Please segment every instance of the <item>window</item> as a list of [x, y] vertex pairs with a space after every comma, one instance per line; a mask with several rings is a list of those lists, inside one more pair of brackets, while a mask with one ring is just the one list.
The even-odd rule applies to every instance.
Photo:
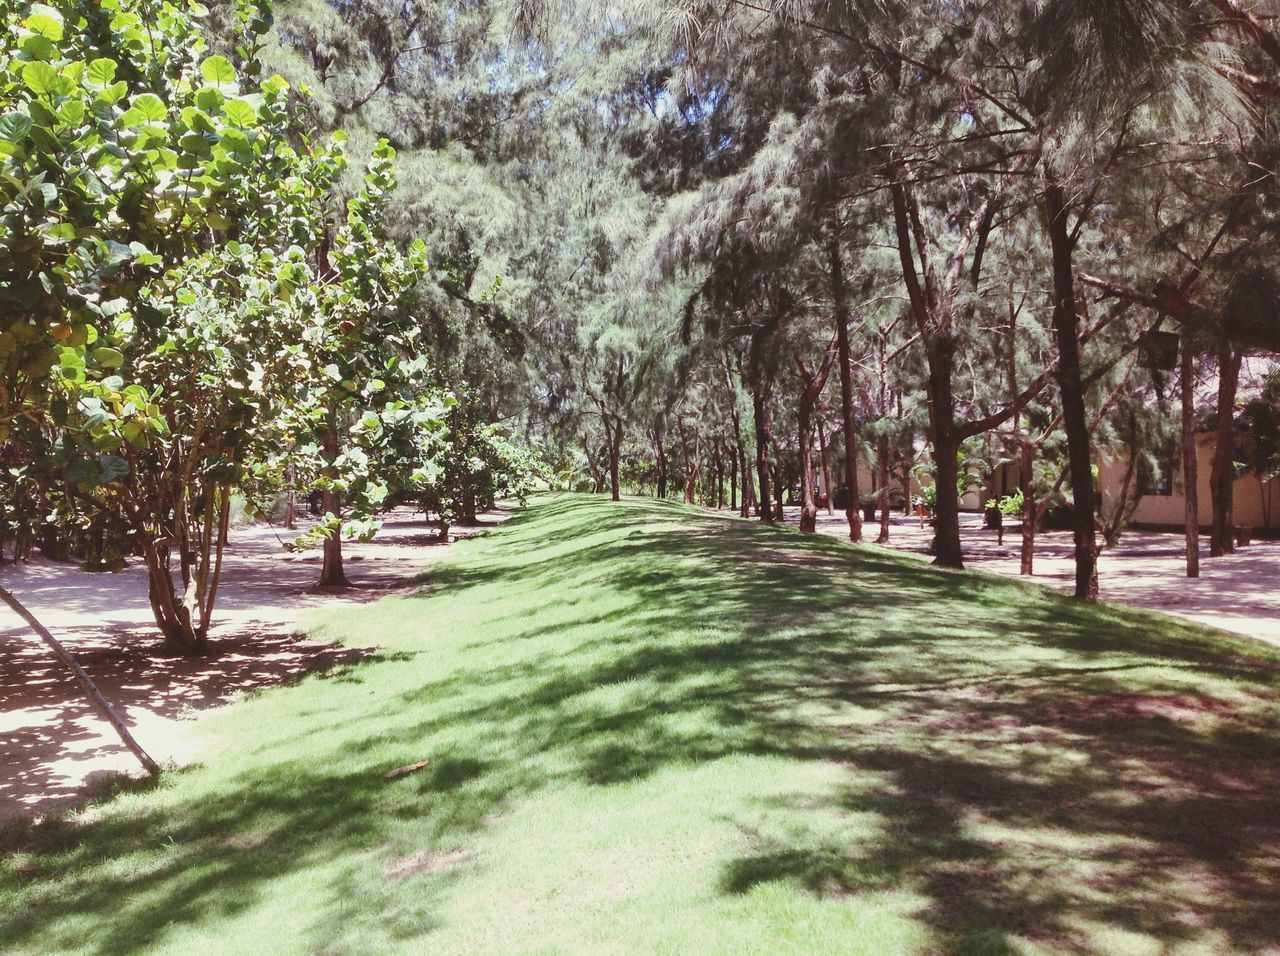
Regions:
[[1153, 461], [1149, 456], [1143, 456], [1139, 461], [1137, 486], [1139, 494], [1145, 496], [1170, 496], [1174, 493], [1175, 479], [1179, 473], [1180, 466], [1176, 458], [1163, 458]]

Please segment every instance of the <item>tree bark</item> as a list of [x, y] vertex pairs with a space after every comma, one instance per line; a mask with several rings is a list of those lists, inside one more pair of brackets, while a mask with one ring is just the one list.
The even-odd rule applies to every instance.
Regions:
[[[802, 385], [798, 403], [799, 446], [801, 465], [802, 498], [800, 524], [801, 532], [816, 532], [817, 507], [813, 492], [814, 476], [813, 443], [813, 414], [830, 374], [831, 367], [838, 353], [838, 340], [834, 336], [827, 349], [817, 373], [810, 373], [801, 360], [797, 359]], [[821, 431], [821, 421], [817, 424]]]
[[1194, 357], [1189, 336], [1184, 333], [1182, 347], [1180, 376], [1181, 408], [1181, 440], [1184, 502], [1186, 574], [1189, 578], [1199, 577], [1199, 537], [1198, 474], [1194, 398]]
[[863, 535], [858, 486], [856, 430], [852, 376], [852, 361], [848, 330], [851, 314], [848, 288], [845, 280], [843, 260], [838, 237], [833, 234], [828, 243], [829, 271], [837, 345], [837, 359], [840, 371], [842, 417], [844, 430], [844, 477], [848, 491], [846, 514], [851, 542], [860, 543]]
[[666, 499], [668, 490], [668, 462], [662, 429], [654, 429], [654, 444], [657, 474], [656, 495], [659, 499]]
[[[341, 535], [341, 501], [339, 493], [331, 487], [322, 492], [321, 506], [326, 515], [331, 514], [338, 521], [332, 532], [324, 539], [322, 567], [318, 585], [322, 587], [344, 587], [349, 586], [344, 570]], [[331, 461], [336, 461], [339, 453], [338, 431], [335, 425], [330, 425], [323, 436], [323, 446], [326, 457]]]
[[592, 453], [588, 443], [584, 438], [583, 443], [583, 450], [588, 466], [589, 471], [593, 484], [593, 493], [598, 494], [602, 493], [604, 489], [604, 477]]
[[1243, 351], [1227, 348], [1221, 353], [1219, 361], [1218, 419], [1215, 448], [1210, 479], [1212, 507], [1211, 556], [1221, 556], [1234, 552], [1233, 525], [1234, 446], [1234, 410], [1243, 355]]
[[772, 427], [771, 416], [763, 389], [759, 388], [753, 391], [753, 406], [756, 437], [756, 464], [758, 475], [759, 488], [758, 501], [760, 519], [768, 524], [774, 520], [772, 508], [768, 455], [768, 450], [772, 444]]
[[686, 480], [684, 494], [684, 500], [686, 504], [696, 504], [696, 496], [697, 484], [699, 476], [701, 448], [700, 443], [700, 435], [695, 431], [693, 454], [689, 455], [687, 441], [683, 442], [685, 449], [685, 466]]
[[1098, 592], [1096, 564], [1097, 553], [1095, 532], [1096, 500], [1093, 481], [1091, 448], [1082, 378], [1079, 342], [1079, 319], [1074, 290], [1073, 252], [1074, 242], [1070, 234], [1064, 189], [1058, 183], [1050, 181], [1045, 190], [1045, 207], [1053, 264], [1053, 326], [1059, 354], [1057, 375], [1062, 402], [1062, 418], [1067, 440], [1072, 490], [1076, 575], [1075, 597], [1082, 600], [1096, 601]]
[[610, 416], [606, 414], [603, 417], [608, 444], [609, 456], [609, 466], [611, 497], [613, 501], [620, 501], [620, 447], [622, 439], [622, 421], [620, 416]]
[[817, 427], [823, 482], [823, 488], [826, 499], [826, 508], [828, 515], [834, 515], [832, 473], [830, 451], [826, 436], [823, 420], [820, 416], [817, 421]]
[[800, 443], [802, 497], [801, 512], [799, 524], [801, 532], [816, 532], [817, 506], [813, 491], [814, 471], [811, 408], [804, 408], [805, 404], [802, 400], [799, 416], [800, 421], [798, 438]]
[[725, 488], [724, 484], [725, 472], [721, 443], [718, 438], [715, 443], [714, 460], [716, 491], [716, 510], [722, 510], [725, 505]]
[[1019, 472], [1019, 487], [1023, 497], [1023, 510], [1020, 555], [1020, 575], [1032, 576], [1034, 572], [1034, 548], [1036, 531], [1040, 513], [1034, 490], [1034, 469], [1035, 445], [1023, 435], [1020, 445]]
[[940, 566], [960, 569], [964, 567], [960, 538], [959, 515], [959, 465], [958, 458], [960, 442], [954, 424], [954, 398], [951, 381], [952, 358], [949, 344], [942, 349], [949, 354], [937, 356], [930, 364], [932, 370], [929, 376], [930, 416], [932, 425], [935, 474], [934, 540], [933, 545], [934, 563]]
[[784, 471], [781, 450], [775, 444], [774, 451], [774, 510], [775, 520], [779, 523], [785, 522], [784, 503], [784, 492], [787, 487], [786, 477]]
[[888, 434], [882, 434], [878, 441], [877, 453], [880, 481], [879, 507], [880, 511], [880, 529], [876, 540], [876, 544], [887, 544], [890, 540], [890, 512], [891, 442]]
[[749, 463], [749, 457], [743, 440], [740, 417], [735, 403], [731, 416], [734, 433], [736, 459], [735, 464], [738, 466], [742, 481], [741, 517], [747, 518], [754, 504], [755, 495]]
[[738, 462], [739, 451], [736, 446], [730, 450], [729, 461], [729, 470], [730, 494], [729, 511], [736, 512], [738, 508]]
[[964, 568], [959, 533], [958, 454], [960, 439], [956, 425], [953, 386], [954, 353], [946, 304], [941, 301], [936, 280], [927, 261], [923, 262], [925, 283], [923, 289], [915, 265], [911, 238], [912, 230], [914, 205], [909, 196], [907, 183], [899, 175], [891, 186], [896, 239], [900, 262], [911, 305], [912, 314], [923, 341], [928, 368], [927, 389], [931, 436], [935, 462], [934, 563], [943, 567]]

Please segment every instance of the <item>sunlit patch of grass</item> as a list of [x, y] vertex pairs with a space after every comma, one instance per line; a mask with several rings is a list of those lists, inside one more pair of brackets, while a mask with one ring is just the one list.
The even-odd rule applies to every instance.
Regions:
[[[316, 617], [314, 636], [382, 649], [369, 661], [260, 694], [207, 721], [206, 731], [228, 745], [153, 788], [120, 792], [72, 819], [9, 832], [0, 865], [0, 950], [19, 953], [250, 952], [1158, 952], [1256, 951], [1280, 943], [1273, 910], [1280, 867], [1280, 657], [1261, 645], [1118, 607], [1089, 608], [1021, 582], [936, 571], [911, 559], [660, 503], [564, 496], [544, 498], [497, 532], [464, 544], [431, 571], [420, 593]], [[427, 762], [392, 780], [387, 770]]]

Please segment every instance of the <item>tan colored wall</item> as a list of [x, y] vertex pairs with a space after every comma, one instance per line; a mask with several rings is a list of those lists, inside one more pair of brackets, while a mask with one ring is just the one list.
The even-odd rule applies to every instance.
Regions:
[[[1234, 524], [1259, 529], [1280, 527], [1280, 483], [1272, 481], [1261, 486], [1255, 476], [1247, 475], [1236, 480], [1234, 487]], [[1180, 474], [1172, 495], [1164, 496], [1147, 495], [1142, 498], [1131, 520], [1135, 524], [1180, 525], [1184, 522], [1185, 500], [1181, 490], [1182, 483]], [[1216, 437], [1208, 433], [1197, 436], [1197, 481], [1199, 522], [1207, 528], [1213, 518], [1210, 499], [1210, 473]], [[1105, 461], [1100, 468], [1100, 486], [1105, 500], [1111, 500], [1122, 484], [1125, 464], [1122, 460]]]

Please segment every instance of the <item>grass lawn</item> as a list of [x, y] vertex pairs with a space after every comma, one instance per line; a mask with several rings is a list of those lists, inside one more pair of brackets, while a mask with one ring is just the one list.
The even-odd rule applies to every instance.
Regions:
[[[1280, 948], [1280, 656], [1259, 644], [1117, 607], [1082, 608], [1053, 593], [992, 577], [935, 571], [912, 558], [654, 502], [544, 497], [497, 532], [459, 545], [417, 593], [317, 619], [316, 637], [379, 647], [365, 662], [257, 695], [203, 722], [220, 743], [203, 766], [168, 775], [159, 786], [122, 793], [62, 822], [9, 830], [0, 849], [0, 951], [11, 953], [237, 952], [594, 953], [967, 952], [1228, 953]], [[387, 780], [387, 770], [423, 759], [422, 771]]]

